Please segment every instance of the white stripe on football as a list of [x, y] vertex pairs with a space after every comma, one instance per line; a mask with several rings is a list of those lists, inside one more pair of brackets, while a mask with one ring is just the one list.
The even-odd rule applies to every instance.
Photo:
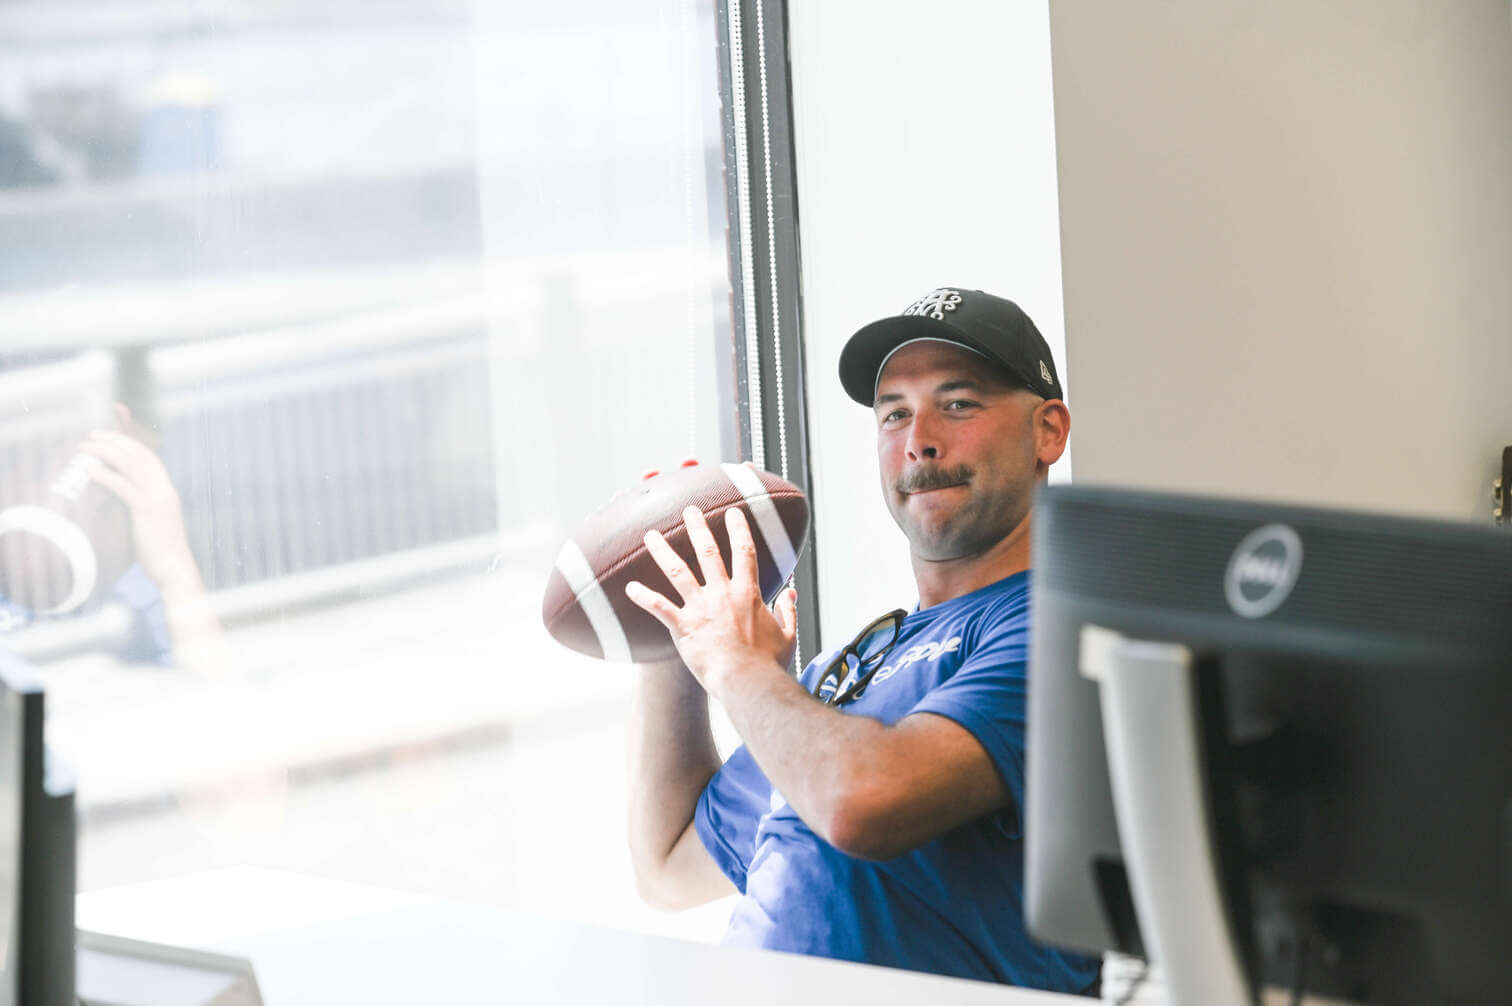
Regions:
[[589, 517], [563, 547], [548, 578], [542, 610], [544, 624], [554, 638], [578, 652], [617, 662], [644, 663], [670, 659], [676, 653], [665, 627], [624, 597], [624, 585], [635, 579], [680, 604], [681, 600], [642, 544], [646, 531], [656, 529], [695, 571], [698, 567], [681, 518], [683, 509], [692, 504], [704, 512], [728, 566], [730, 553], [723, 515], [731, 506], [743, 509], [757, 546], [758, 576], [763, 596], [770, 602], [792, 573], [808, 531], [809, 508], [802, 490], [775, 474], [743, 465], [725, 464], [682, 468], [644, 481], [616, 496]]

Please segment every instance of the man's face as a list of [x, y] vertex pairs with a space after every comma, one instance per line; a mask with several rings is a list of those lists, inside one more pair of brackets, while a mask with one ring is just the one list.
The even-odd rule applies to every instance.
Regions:
[[981, 553], [1001, 541], [1028, 516], [1041, 455], [1036, 440], [1036, 410], [1045, 400], [1008, 380], [983, 358], [952, 344], [924, 341], [905, 346], [890, 357], [880, 376], [874, 413], [878, 426], [879, 466], [884, 497], [894, 519], [910, 541], [915, 556], [934, 561], [957, 559]]

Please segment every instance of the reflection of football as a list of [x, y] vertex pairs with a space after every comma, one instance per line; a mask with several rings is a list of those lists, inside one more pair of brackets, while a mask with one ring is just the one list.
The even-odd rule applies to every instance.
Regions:
[[552, 636], [574, 650], [611, 661], [641, 663], [665, 660], [676, 655], [667, 629], [624, 596], [625, 584], [636, 580], [680, 604], [680, 597], [644, 547], [645, 532], [656, 529], [697, 573], [698, 566], [680, 512], [690, 504], [704, 512], [729, 569], [730, 549], [723, 513], [733, 506], [743, 510], [757, 547], [758, 577], [763, 596], [770, 603], [792, 573], [807, 532], [809, 509], [802, 491], [779, 476], [743, 465], [725, 464], [714, 466], [694, 466], [654, 477], [615, 497], [589, 517], [562, 549], [547, 583], [542, 618]]
[[0, 511], [0, 595], [38, 614], [64, 614], [102, 596], [112, 588], [133, 562], [131, 525], [128, 509], [113, 493], [90, 481], [92, 469], [101, 463], [95, 457], [81, 452], [72, 456], [38, 503], [15, 504]]

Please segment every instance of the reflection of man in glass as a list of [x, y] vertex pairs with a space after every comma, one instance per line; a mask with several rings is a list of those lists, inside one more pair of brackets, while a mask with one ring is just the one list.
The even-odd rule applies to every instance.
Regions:
[[[1032, 493], [1065, 448], [1070, 421], [1048, 348], [1031, 321], [1013, 303], [975, 291], [938, 289], [895, 317], [869, 325], [852, 337], [841, 356], [841, 381], [850, 397], [874, 409], [883, 498], [908, 540], [919, 596], [917, 609], [878, 618], [845, 647], [817, 657], [796, 681], [786, 671], [795, 641], [795, 597], [790, 591], [769, 612], [755, 584], [752, 537], [737, 509], [731, 508], [732, 569], [727, 572], [701, 515], [691, 510], [686, 522], [702, 568], [692, 571], [654, 534], [647, 540], [680, 597], [666, 598], [635, 584], [627, 594], [670, 628], [683, 662], [642, 669], [632, 739], [631, 849], [641, 890], [651, 901], [678, 908], [740, 891], [724, 941], [1070, 992], [1096, 990], [1097, 962], [1039, 946], [1027, 935], [1022, 910], [1024, 737]], [[720, 766], [707, 722], [707, 695], [719, 699], [745, 744]]]
[[[144, 432], [124, 406], [116, 405], [119, 428], [91, 431], [77, 449], [97, 461], [88, 471], [91, 480], [119, 498], [129, 511], [133, 563], [110, 588], [110, 599], [123, 604], [131, 613], [131, 630], [119, 654], [129, 661], [215, 671], [225, 664], [225, 642], [188, 543], [179, 496], [160, 458], [145, 442]], [[0, 594], [0, 631], [22, 627], [38, 616]]]

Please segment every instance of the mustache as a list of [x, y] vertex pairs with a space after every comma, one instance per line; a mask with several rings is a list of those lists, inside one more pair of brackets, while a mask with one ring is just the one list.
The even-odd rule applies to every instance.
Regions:
[[894, 485], [895, 490], [902, 494], [908, 494], [946, 488], [968, 481], [974, 474], [970, 468], [963, 464], [950, 467], [920, 467], [899, 476]]

